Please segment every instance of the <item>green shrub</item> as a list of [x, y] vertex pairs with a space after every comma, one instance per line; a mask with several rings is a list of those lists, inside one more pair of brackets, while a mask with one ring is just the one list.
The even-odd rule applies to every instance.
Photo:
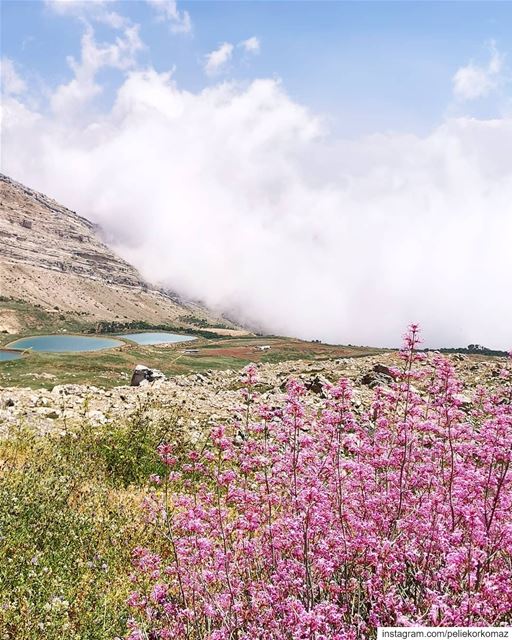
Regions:
[[159, 442], [173, 430], [174, 417], [156, 421], [150, 420], [148, 407], [142, 405], [124, 421], [97, 427], [85, 423], [63, 435], [36, 436], [22, 429], [0, 444], [0, 640], [107, 640], [124, 633], [127, 614], [126, 601], [131, 548], [148, 536], [140, 511], [142, 488], [150, 473], [159, 473], [160, 467], [154, 452]]
[[115, 486], [121, 485], [125, 487], [146, 483], [150, 474], [159, 474], [163, 471], [164, 466], [155, 455], [156, 446], [172, 437], [172, 433], [175, 422], [172, 417], [153, 422], [148, 417], [149, 406], [142, 404], [129, 418], [125, 423], [118, 424], [108, 430], [101, 430], [97, 435], [97, 454], [100, 460], [105, 466], [109, 482]]

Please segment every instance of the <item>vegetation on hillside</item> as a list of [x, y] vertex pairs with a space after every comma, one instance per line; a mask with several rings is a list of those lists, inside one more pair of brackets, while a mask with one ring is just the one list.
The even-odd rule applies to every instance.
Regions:
[[181, 436], [174, 414], [155, 422], [148, 419], [148, 406], [142, 405], [131, 415], [116, 423], [93, 428], [84, 418], [79, 428], [46, 436], [38, 436], [23, 426], [6, 440], [0, 441], [0, 639], [5, 640], [109, 640], [124, 633], [128, 613], [126, 601], [129, 591], [130, 549], [142, 540], [158, 546], [159, 542], [147, 527], [140, 506], [147, 478], [153, 473], [161, 473], [163, 466], [154, 453], [159, 443], [172, 437], [176, 444]]
[[[119, 321], [104, 321], [96, 323], [95, 327], [89, 330], [89, 333], [106, 334], [140, 331], [161, 331], [175, 333], [184, 333], [205, 338], [219, 339], [219, 335], [212, 331], [207, 331], [207, 327], [214, 328], [214, 325], [210, 325], [206, 321], [202, 320], [200, 326], [206, 328], [184, 327], [183, 325], [157, 324], [152, 324], [142, 321], [121, 322]], [[223, 326], [221, 328], [227, 328]]]
[[487, 347], [481, 345], [475, 344], [471, 344], [464, 348], [460, 347], [456, 348], [442, 348], [438, 350], [442, 353], [458, 353], [472, 355], [494, 356], [499, 357], [505, 357], [509, 354], [503, 350], [491, 349]]
[[[134, 321], [106, 320], [97, 322], [86, 319], [86, 313], [68, 312], [62, 311], [57, 305], [50, 309], [44, 308], [39, 304], [32, 304], [23, 300], [0, 296], [0, 313], [12, 312], [16, 316], [16, 320], [19, 324], [19, 332], [15, 337], [20, 337], [26, 335], [63, 332], [92, 334], [103, 333], [116, 333], [142, 331], [165, 331], [177, 333], [186, 333], [199, 337], [221, 339], [214, 329], [228, 329], [226, 325], [209, 323], [204, 319], [189, 315], [181, 316], [179, 324], [159, 323], [151, 323], [144, 321]], [[13, 338], [5, 330], [0, 341], [0, 346]]]
[[16, 335], [6, 331], [0, 332], [0, 347], [18, 337], [35, 334], [56, 333], [64, 330], [71, 333], [80, 333], [90, 331], [93, 325], [82, 318], [84, 314], [74, 313], [64, 313], [57, 307], [50, 309], [44, 309], [41, 305], [29, 303], [23, 300], [0, 296], [0, 320], [4, 314], [12, 316], [18, 328]]

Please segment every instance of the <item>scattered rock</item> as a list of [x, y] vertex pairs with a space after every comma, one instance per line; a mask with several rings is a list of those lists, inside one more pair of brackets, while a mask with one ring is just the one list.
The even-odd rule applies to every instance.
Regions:
[[454, 398], [457, 402], [459, 406], [462, 410], [467, 410], [472, 406], [473, 402], [471, 398], [467, 395], [462, 393], [454, 394]]
[[378, 362], [373, 367], [371, 371], [366, 372], [360, 380], [361, 384], [368, 386], [372, 389], [382, 385], [387, 386], [393, 382], [396, 378], [397, 374], [394, 367]]
[[[0, 388], [0, 439], [22, 422], [38, 433], [58, 432], [83, 423], [84, 419], [98, 425], [124, 418], [139, 406], [145, 404], [150, 419], [176, 412], [183, 421], [182, 428], [195, 437], [200, 437], [206, 425], [222, 422], [232, 417], [235, 410], [243, 404], [240, 391], [240, 372], [218, 370], [185, 376], [174, 376], [166, 380], [162, 373], [144, 365], [139, 365], [133, 372], [140, 375], [140, 383], [135, 386], [117, 386], [106, 390], [100, 387], [73, 384], [57, 385], [50, 391], [44, 389], [34, 390], [27, 388]], [[393, 366], [400, 366], [396, 352], [355, 359], [342, 359], [310, 362], [298, 360], [279, 363], [263, 363], [258, 369], [257, 402], [262, 401], [277, 410], [282, 406], [284, 390], [289, 379], [301, 379], [306, 387], [307, 410], [316, 411], [323, 396], [324, 384], [344, 377], [354, 384], [354, 405], [358, 414], [365, 414], [373, 398], [372, 388], [393, 383]], [[457, 400], [462, 411], [471, 407], [474, 391], [479, 384], [491, 387], [500, 384], [499, 372], [505, 365], [505, 359], [456, 361], [449, 355], [450, 360], [457, 363], [457, 371], [464, 385]], [[413, 393], [424, 393], [428, 379], [415, 381], [416, 388], [412, 388]]]
[[396, 379], [397, 376], [395, 371], [394, 368], [388, 366], [381, 363], [377, 363], [373, 368], [373, 371], [378, 374], [381, 374], [388, 377], [392, 379]]
[[329, 384], [329, 382], [324, 376], [316, 375], [311, 378], [304, 381], [305, 388], [313, 393], [317, 394], [323, 397], [327, 397], [324, 391], [324, 386]]
[[159, 380], [166, 380], [165, 375], [160, 371], [156, 369], [151, 369], [144, 365], [137, 365], [134, 370], [131, 377], [130, 386], [140, 386], [144, 382], [148, 383], [153, 382]]
[[365, 374], [360, 380], [361, 384], [368, 386], [372, 389], [378, 386], [387, 386], [393, 382], [393, 377], [381, 373], [377, 373], [374, 371], [370, 371]]
[[97, 410], [88, 411], [86, 416], [89, 421], [93, 424], [98, 425], [104, 424], [108, 421], [106, 417], [101, 411]]

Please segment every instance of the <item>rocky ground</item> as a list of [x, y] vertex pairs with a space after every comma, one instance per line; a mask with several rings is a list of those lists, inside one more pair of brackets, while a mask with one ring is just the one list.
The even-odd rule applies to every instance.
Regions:
[[[20, 388], [0, 388], [0, 435], [6, 436], [15, 427], [26, 426], [38, 433], [61, 431], [78, 424], [98, 425], [127, 416], [139, 407], [146, 406], [153, 417], [176, 410], [182, 425], [193, 433], [205, 424], [228, 418], [236, 407], [241, 405], [240, 371], [209, 371], [187, 376], [175, 376], [167, 380], [157, 380], [138, 387], [122, 386], [107, 390], [92, 386], [70, 385], [57, 385], [52, 390]], [[259, 379], [258, 388], [264, 399], [271, 403], [281, 401], [287, 379], [294, 377], [302, 379], [308, 389], [308, 401], [313, 408], [322, 396], [322, 384], [346, 377], [354, 383], [356, 409], [362, 411], [370, 403], [374, 386], [388, 384], [392, 381], [387, 368], [399, 363], [396, 352], [360, 358], [345, 358], [319, 362], [311, 362], [300, 360], [279, 363], [258, 365]], [[463, 403], [470, 403], [475, 389], [479, 384], [489, 386], [497, 383], [499, 373], [505, 358], [489, 358], [455, 355], [450, 356], [465, 387], [462, 397]]]

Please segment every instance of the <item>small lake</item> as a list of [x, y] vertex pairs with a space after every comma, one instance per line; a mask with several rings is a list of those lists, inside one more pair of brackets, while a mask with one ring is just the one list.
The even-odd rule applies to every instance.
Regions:
[[30, 349], [34, 351], [47, 352], [85, 352], [111, 348], [124, 345], [121, 341], [109, 338], [66, 335], [47, 335], [45, 336], [37, 336], [20, 339], [8, 345], [9, 348], [24, 349]]
[[142, 332], [144, 333], [124, 334], [119, 334], [118, 336], [129, 340], [141, 345], [153, 345], [175, 343], [183, 342], [196, 339], [192, 336], [181, 335], [165, 332]]
[[0, 350], [0, 362], [10, 361], [12, 360], [16, 360], [22, 357], [23, 356], [19, 353], [18, 353], [7, 351]]

